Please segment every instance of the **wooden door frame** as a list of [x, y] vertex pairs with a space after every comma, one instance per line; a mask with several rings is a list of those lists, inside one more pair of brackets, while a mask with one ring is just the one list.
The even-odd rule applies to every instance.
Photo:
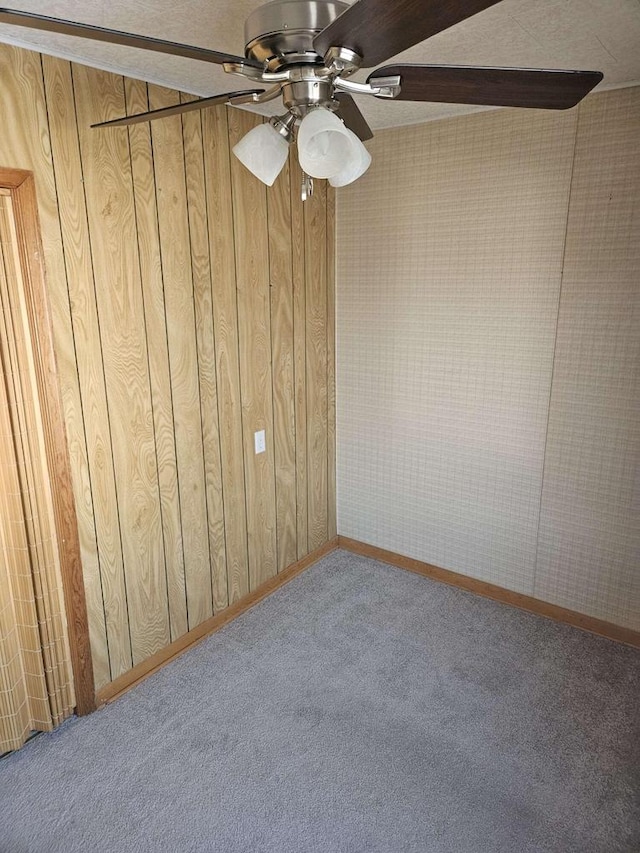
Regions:
[[47, 291], [34, 178], [32, 172], [0, 167], [0, 189], [8, 190], [13, 206], [29, 325], [31, 333], [46, 451], [52, 487], [52, 495], [61, 569], [76, 701], [76, 714], [83, 715], [96, 709], [96, 701], [78, 528], [72, 486], [71, 471], [56, 363]]

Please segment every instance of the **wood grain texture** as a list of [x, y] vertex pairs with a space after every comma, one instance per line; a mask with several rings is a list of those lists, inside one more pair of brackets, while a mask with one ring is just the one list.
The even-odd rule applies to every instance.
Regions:
[[102, 705], [115, 700], [138, 683], [210, 635], [241, 615], [311, 566], [324, 556], [337, 548], [337, 538], [326, 543], [322, 546], [263, 583], [240, 601], [234, 603], [221, 613], [214, 616], [144, 662], [138, 665], [102, 690], [98, 692], [97, 702]]
[[[94, 681], [79, 534], [73, 492], [70, 463], [55, 356], [50, 313], [46, 290], [34, 180], [30, 174], [12, 194], [18, 261], [22, 272], [22, 294], [24, 298], [24, 308], [33, 355], [36, 385], [39, 396], [38, 418], [42, 423], [43, 481], [38, 490], [40, 494], [51, 486], [51, 525], [55, 535], [69, 636], [68, 640], [73, 672], [76, 712], [83, 715], [94, 709]], [[66, 631], [60, 623], [57, 627], [58, 637], [64, 637]], [[61, 648], [60, 653], [66, 655], [66, 648]], [[99, 626], [105, 623], [99, 619]]]
[[49, 113], [49, 126], [59, 204], [59, 210], [74, 348], [74, 367], [78, 375], [82, 403], [81, 423], [75, 428], [86, 436], [86, 457], [87, 475], [81, 490], [75, 490], [85, 575], [93, 662], [97, 686], [125, 671], [132, 665], [119, 519], [111, 509], [116, 501], [115, 475], [113, 465], [101, 342], [96, 304], [95, 287], [76, 120], [69, 63], [46, 57], [43, 63]]
[[277, 563], [279, 572], [297, 560], [295, 425], [295, 399], [292, 246], [290, 173], [288, 161], [267, 195], [269, 231], [269, 255], [272, 344], [275, 473], [276, 483]]
[[[144, 313], [150, 380], [159, 486], [159, 494], [166, 572], [166, 580], [171, 640], [188, 631], [181, 507], [178, 489], [178, 468], [173, 416], [173, 394], [169, 356], [164, 295], [164, 286], [159, 233], [153, 154], [149, 125], [137, 125], [129, 129], [129, 140]], [[126, 113], [137, 113], [148, 108], [147, 84], [143, 82], [125, 79]]]
[[[60, 226], [59, 212], [48, 128], [47, 103], [42, 75], [42, 59], [36, 54], [3, 45], [0, 51], [0, 85], [2, 95], [3, 131], [0, 135], [0, 159], [5, 187], [17, 187], [24, 179], [19, 170], [33, 171], [36, 184], [42, 243], [49, 284], [48, 292], [52, 315], [59, 383], [67, 430], [76, 503], [84, 519], [91, 519], [91, 524], [80, 535], [86, 569], [85, 587], [99, 593], [99, 580], [88, 475], [87, 450], [83, 426], [81, 400], [76, 364]], [[103, 611], [99, 597], [90, 595], [90, 603], [95, 602], [93, 632], [96, 639], [95, 656], [97, 668], [107, 662], [105, 675], [109, 678]], [[62, 283], [60, 288], [51, 283]]]
[[[244, 442], [249, 572], [249, 589], [254, 589], [277, 572], [276, 539], [271, 343], [266, 191], [264, 185], [248, 172], [234, 156], [231, 165], [236, 255], [237, 292], [243, 435]], [[234, 145], [260, 121], [255, 116], [239, 110], [229, 110], [229, 145]], [[266, 452], [259, 454], [254, 453], [254, 433], [260, 430], [266, 430]]]
[[326, 204], [326, 182], [316, 181], [314, 195], [304, 203], [305, 242], [306, 324], [306, 359], [307, 439], [309, 548], [313, 549], [328, 538], [328, 489], [327, 466], [328, 442], [327, 329], [327, 309]]
[[544, 109], [567, 109], [576, 105], [593, 88], [602, 80], [602, 73], [594, 71], [572, 71], [532, 69], [409, 65], [392, 65], [379, 68], [367, 79], [374, 86], [376, 78], [400, 77], [401, 89], [395, 99], [416, 102], [424, 101], [461, 104], [488, 105]]
[[[64, 266], [68, 284], [61, 298], [55, 299], [56, 291], [48, 291], [52, 303], [51, 326], [70, 351], [70, 357], [58, 360], [57, 381], [51, 383], [60, 395], [58, 416], [67, 439], [61, 452], [68, 453], [73, 493], [68, 496], [70, 503], [65, 509], [66, 524], [75, 524], [76, 533], [69, 531], [67, 535], [69, 543], [79, 540], [82, 589], [74, 589], [73, 598], [77, 605], [77, 611], [70, 620], [72, 653], [75, 642], [86, 644], [84, 633], [88, 625], [90, 649], [84, 648], [80, 655], [82, 659], [82, 675], [75, 674], [78, 709], [83, 713], [94, 708], [93, 685], [108, 682], [111, 678], [105, 605], [97, 543], [98, 527], [113, 532], [112, 518], [97, 513], [93, 503], [91, 466], [95, 469], [94, 476], [101, 477], [106, 464], [107, 488], [114, 495], [113, 470], [105, 450], [104, 423], [98, 419], [95, 443], [87, 444], [88, 433], [86, 428], [80, 391], [79, 365], [83, 355], [82, 340], [84, 312], [80, 310], [81, 325], [79, 331], [73, 324], [71, 303], [77, 296], [77, 279], [73, 271], [78, 270], [93, 294], [93, 285], [83, 193], [71, 192], [60, 209], [60, 229], [64, 250]], [[43, 56], [43, 78], [48, 107], [50, 141], [58, 197], [81, 184], [81, 175], [74, 105], [71, 95], [71, 75], [69, 63]], [[93, 372], [86, 358], [83, 362], [85, 389], [104, 404], [105, 396], [102, 372], [94, 371], [95, 385], [87, 377]], [[114, 576], [122, 578], [121, 554], [117, 524], [114, 553], [121, 566]], [[130, 665], [130, 647], [128, 643], [123, 648], [126, 665]], [[90, 324], [95, 318], [95, 300], [91, 299], [93, 310], [86, 319]], [[55, 365], [56, 348], [52, 343], [51, 359]], [[126, 615], [121, 607], [117, 612], [116, 621]]]
[[504, 588], [500, 586], [482, 581], [380, 548], [345, 537], [338, 536], [338, 547], [421, 575], [532, 613], [577, 627], [622, 643], [640, 648], [640, 632], [626, 628]]
[[306, 312], [307, 308], [305, 268], [305, 238], [304, 207], [301, 196], [302, 173], [297, 158], [297, 152], [292, 149], [289, 157], [291, 208], [292, 268], [294, 345], [294, 403], [295, 425], [296, 499], [296, 522], [298, 559], [308, 551], [308, 476], [307, 453], [307, 401]]
[[[151, 125], [164, 290], [166, 319], [173, 400], [173, 413], [178, 471], [178, 485], [181, 508], [188, 620], [189, 628], [212, 616], [212, 606], [209, 545], [199, 384], [191, 250], [187, 202], [181, 117], [173, 116]], [[149, 86], [149, 104], [151, 109], [159, 109], [179, 102], [179, 94], [157, 86]]]
[[100, 329], [117, 493], [117, 504], [122, 540], [133, 664], [154, 653], [170, 640], [161, 523], [158, 498], [157, 467], [153, 429], [146, 338], [142, 325], [143, 311], [138, 250], [134, 239], [136, 227], [127, 131], [120, 128], [96, 131], [89, 128], [92, 123], [122, 114], [125, 110], [122, 78], [74, 65], [73, 78]]
[[[216, 362], [212, 302], [212, 285], [204, 163], [202, 117], [199, 112], [182, 115], [183, 140], [192, 266], [196, 337], [206, 492], [212, 600], [214, 614], [228, 606], [228, 595], [224, 527], [224, 519], [216, 371]], [[181, 102], [189, 101], [190, 96], [182, 94]]]
[[328, 538], [333, 539], [337, 534], [336, 468], [336, 304], [335, 281], [336, 277], [335, 238], [335, 191], [331, 186], [327, 186], [326, 209], [326, 272], [327, 318], [326, 328], [327, 336], [327, 354], [326, 358], [327, 370], [327, 496]]
[[[327, 538], [329, 441], [327, 370], [316, 359], [329, 356], [327, 285], [325, 281], [327, 213], [322, 188], [316, 202], [320, 233], [306, 236], [299, 170], [295, 156], [275, 186], [266, 191], [233, 157], [230, 147], [257, 120], [240, 111], [216, 107], [149, 125], [89, 130], [92, 122], [180, 101], [178, 93], [0, 45], [0, 99], [11, 120], [0, 136], [0, 163], [20, 181], [23, 168], [35, 171], [65, 422], [67, 430], [86, 590], [93, 662], [99, 691], [183, 637], [198, 619], [223, 614], [268, 578], [310, 552], [309, 529], [318, 545]], [[266, 429], [267, 453], [254, 455], [253, 432]], [[315, 414], [313, 450], [307, 442], [307, 405]], [[307, 347], [321, 328], [326, 350]], [[319, 491], [314, 473], [325, 465]], [[310, 498], [310, 463], [315, 477]]]
[[224, 106], [202, 112], [204, 146], [209, 155], [205, 160], [205, 177], [208, 218], [209, 243], [212, 272], [213, 304], [223, 493], [228, 593], [229, 604], [249, 593], [249, 582], [244, 464], [236, 291], [235, 238], [233, 216], [227, 111]]

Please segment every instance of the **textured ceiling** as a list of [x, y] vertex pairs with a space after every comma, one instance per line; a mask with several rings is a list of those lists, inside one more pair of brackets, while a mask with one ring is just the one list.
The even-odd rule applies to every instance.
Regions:
[[[400, 55], [404, 61], [448, 64], [595, 70], [605, 72], [601, 89], [640, 83], [640, 0], [505, 0]], [[60, 0], [8, 0], [9, 7], [243, 55], [243, 30], [245, 17], [260, 4], [258, 0]], [[226, 75], [220, 67], [205, 63], [13, 27], [0, 25], [0, 40], [203, 96], [245, 88], [244, 78]], [[359, 105], [373, 129], [415, 123], [474, 111], [479, 108], [439, 104], [390, 103], [359, 97]], [[368, 72], [361, 72], [353, 79], [365, 79]]]

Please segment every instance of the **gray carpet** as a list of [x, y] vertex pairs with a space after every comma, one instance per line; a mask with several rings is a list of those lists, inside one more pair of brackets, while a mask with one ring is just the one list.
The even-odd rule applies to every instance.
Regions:
[[294, 853], [362, 852], [477, 853], [636, 853], [640, 851], [638, 698], [640, 686], [640, 652], [369, 560], [336, 551], [244, 616], [106, 708], [87, 718], [70, 720], [56, 733], [40, 736], [0, 763], [0, 849], [5, 853], [187, 853], [191, 851]]

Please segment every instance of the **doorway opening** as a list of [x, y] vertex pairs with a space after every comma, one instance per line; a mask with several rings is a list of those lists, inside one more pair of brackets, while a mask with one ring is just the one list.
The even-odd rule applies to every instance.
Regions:
[[79, 540], [47, 297], [34, 182], [31, 172], [0, 168], [0, 602], [0, 692], [4, 698], [0, 708], [0, 752], [19, 747], [34, 730], [50, 730], [72, 713], [85, 714], [96, 708]]

